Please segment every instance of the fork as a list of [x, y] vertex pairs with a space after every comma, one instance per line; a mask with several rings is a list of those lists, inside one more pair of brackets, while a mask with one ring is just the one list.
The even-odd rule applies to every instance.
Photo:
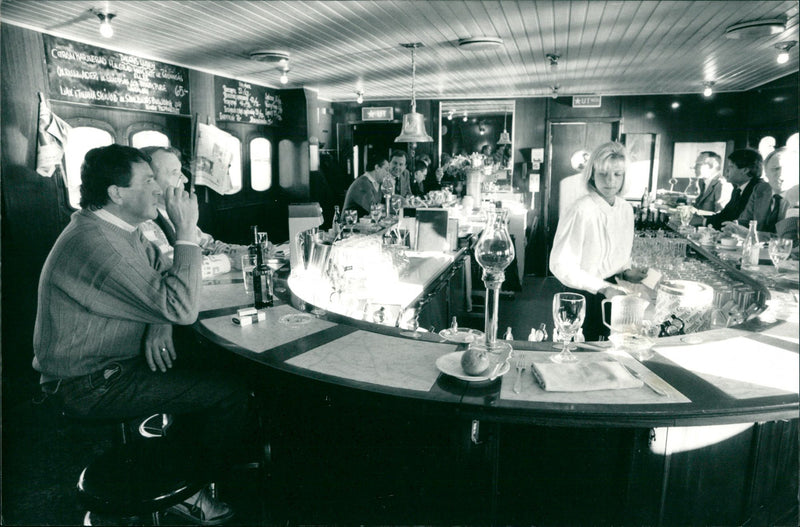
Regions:
[[517, 358], [515, 364], [517, 375], [513, 388], [513, 392], [519, 394], [521, 390], [522, 378], [522, 374], [527, 366], [524, 361], [524, 355], [520, 354]]

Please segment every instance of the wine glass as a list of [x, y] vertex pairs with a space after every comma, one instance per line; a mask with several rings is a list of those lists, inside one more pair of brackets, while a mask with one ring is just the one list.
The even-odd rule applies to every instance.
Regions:
[[380, 189], [386, 204], [386, 216], [390, 215], [390, 197], [394, 194], [394, 190], [395, 182], [393, 176], [387, 176], [383, 178], [380, 187]]
[[381, 218], [383, 214], [383, 206], [378, 203], [371, 205], [370, 210], [370, 217], [372, 220], [376, 225]]
[[678, 182], [677, 178], [673, 177], [668, 180], [670, 186], [669, 191], [672, 192], [674, 191], [674, 187], [677, 182]]
[[569, 342], [583, 324], [586, 308], [586, 300], [583, 295], [575, 293], [558, 293], [554, 296], [552, 308], [554, 323], [563, 342], [562, 352], [550, 356], [550, 360], [558, 363], [575, 362], [579, 359], [569, 351]]
[[700, 195], [700, 187], [697, 178], [693, 177], [688, 185], [684, 191], [684, 194], [687, 200], [687, 204], [691, 205]]
[[358, 214], [356, 209], [348, 209], [344, 211], [344, 218], [346, 225], [350, 227], [351, 233], [353, 229], [356, 222], [357, 222]]
[[399, 213], [403, 206], [403, 198], [398, 195], [390, 197], [390, 201], [391, 209], [396, 217]]
[[788, 238], [775, 238], [768, 241], [768, 253], [776, 269], [776, 275], [780, 274], [780, 264], [789, 257], [792, 249], [792, 240]]

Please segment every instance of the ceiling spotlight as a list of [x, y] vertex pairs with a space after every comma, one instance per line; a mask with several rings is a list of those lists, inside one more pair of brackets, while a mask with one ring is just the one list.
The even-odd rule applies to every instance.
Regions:
[[112, 27], [110, 22], [115, 16], [115, 14], [101, 11], [94, 9], [89, 9], [98, 18], [100, 22], [100, 26], [99, 31], [102, 36], [106, 38], [111, 38], [114, 33], [113, 27]]
[[288, 69], [283, 69], [281, 75], [279, 78], [280, 83], [284, 85], [288, 83]]
[[465, 109], [464, 114], [462, 119], [464, 123], [468, 121], [468, 113]]
[[704, 87], [703, 94], [705, 97], [709, 97], [713, 94], [712, 87], [714, 86], [715, 82], [713, 81], [709, 81], [704, 83]]
[[356, 90], [357, 96], [356, 102], [359, 104], [362, 104], [363, 102], [363, 96], [364, 92], [362, 90], [358, 90], [357, 92]]
[[447, 119], [451, 121], [454, 115], [453, 109], [448, 112]]
[[673, 109], [677, 109], [680, 107], [680, 103], [676, 101], [675, 101], [671, 103], [671, 108]]
[[797, 44], [797, 41], [789, 40], [790, 41], [785, 41], [775, 44], [774, 47], [780, 51], [777, 57], [777, 64], [784, 64], [788, 62], [789, 58], [789, 50]]
[[553, 71], [557, 70], [558, 66], [558, 62], [560, 58], [560, 54], [551, 53], [547, 53], [546, 57], [549, 61], [549, 65], [551, 70]]
[[559, 94], [559, 90], [560, 86], [559, 85], [555, 85], [551, 88], [552, 90], [551, 97], [556, 100]]

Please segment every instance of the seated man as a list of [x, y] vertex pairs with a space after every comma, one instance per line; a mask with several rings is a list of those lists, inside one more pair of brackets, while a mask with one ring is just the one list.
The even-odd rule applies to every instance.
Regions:
[[[153, 177], [148, 156], [136, 149], [116, 144], [88, 151], [81, 169], [81, 210], [75, 212], [49, 254], [40, 277], [33, 347], [33, 366], [41, 375], [42, 392], [55, 399], [66, 412], [78, 417], [128, 420], [159, 413], [175, 414], [177, 423], [193, 424], [191, 437], [198, 448], [196, 464], [209, 471], [209, 479], [229, 463], [233, 448], [240, 448], [247, 404], [247, 388], [239, 379], [220, 371], [186, 369], [180, 366], [172, 337], [172, 324], [191, 324], [197, 319], [200, 284], [201, 251], [196, 242], [198, 210], [196, 196], [174, 186], [163, 192]], [[153, 244], [148, 242], [136, 227], [141, 223], [155, 218], [162, 193], [168, 214], [176, 232], [173, 264], [166, 269]], [[206, 488], [170, 510], [197, 522], [223, 522], [234, 514], [227, 504], [215, 501]]]
[[410, 173], [406, 168], [407, 164], [407, 155], [404, 151], [398, 150], [393, 150], [390, 157], [389, 169], [391, 174], [395, 179], [395, 193], [403, 196], [407, 196], [411, 194]]
[[[157, 146], [151, 146], [140, 149], [151, 158], [150, 165], [157, 183], [164, 193], [171, 187], [183, 188], [187, 181], [181, 170], [180, 154], [176, 149]], [[139, 227], [147, 239], [156, 244], [162, 256], [171, 262], [173, 257], [173, 246], [175, 238], [175, 229], [166, 214], [163, 193], [158, 199], [158, 215], [155, 220], [148, 220], [142, 223]], [[208, 255], [225, 255], [229, 260], [232, 269], [241, 269], [241, 256], [248, 254], [248, 247], [244, 245], [229, 244], [216, 240], [211, 236], [201, 231], [198, 226], [195, 234], [204, 256], [204, 266], [208, 265]]]
[[732, 191], [732, 186], [722, 177], [722, 170], [721, 157], [713, 151], [703, 151], [697, 157], [694, 168], [696, 176], [699, 180], [702, 190], [701, 194], [697, 198], [694, 203], [694, 207], [699, 210], [704, 210], [712, 212], [720, 212], [728, 202]]
[[366, 172], [357, 178], [349, 187], [346, 194], [343, 206], [343, 210], [353, 209], [357, 210], [359, 217], [365, 216], [369, 216], [371, 205], [382, 203], [382, 194], [380, 188], [381, 183], [385, 177], [390, 175], [388, 170], [389, 164], [388, 160], [384, 154], [372, 154], [368, 164], [373, 169]]
[[770, 185], [761, 178], [763, 163], [763, 159], [757, 151], [750, 149], [742, 149], [733, 151], [728, 157], [729, 162], [726, 168], [725, 177], [734, 187], [731, 198], [726, 206], [718, 213], [708, 217], [707, 224], [719, 229], [724, 222], [735, 222], [741, 225], [747, 226], [750, 220], [756, 220], [759, 225], [763, 225], [770, 207], [772, 192]]

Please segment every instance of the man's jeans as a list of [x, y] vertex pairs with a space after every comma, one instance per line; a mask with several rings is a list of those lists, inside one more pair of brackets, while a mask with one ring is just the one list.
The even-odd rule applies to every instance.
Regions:
[[128, 420], [147, 416], [157, 413], [168, 413], [176, 416], [176, 429], [182, 419], [185, 438], [197, 447], [198, 462], [206, 463], [212, 472], [230, 464], [230, 454], [240, 449], [247, 410], [247, 391], [245, 383], [223, 371], [174, 367], [166, 372], [151, 372], [143, 357], [112, 363], [102, 370], [86, 376], [43, 384], [43, 391], [58, 397], [67, 415], [90, 419], [94, 418]]

